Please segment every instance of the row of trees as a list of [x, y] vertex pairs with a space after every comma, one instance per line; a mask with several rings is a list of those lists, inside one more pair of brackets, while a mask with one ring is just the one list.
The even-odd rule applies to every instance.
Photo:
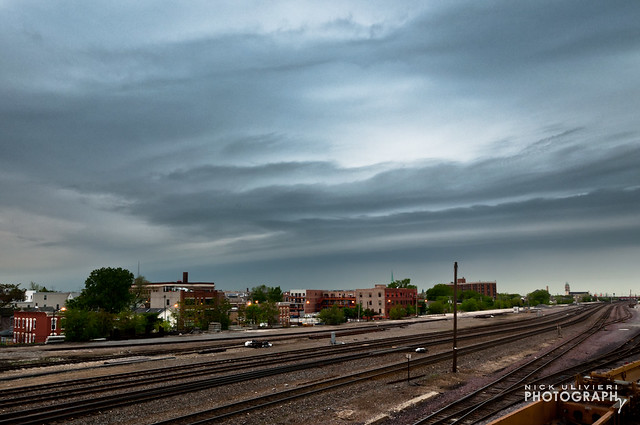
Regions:
[[279, 312], [277, 303], [283, 301], [283, 293], [280, 287], [268, 287], [264, 284], [251, 289], [248, 299], [248, 304], [240, 307], [238, 313], [239, 320], [248, 325], [255, 325], [264, 324], [271, 326], [277, 323]]
[[[68, 303], [63, 325], [68, 340], [84, 341], [101, 337], [133, 336], [139, 334], [148, 334], [154, 330], [168, 329], [168, 325], [154, 314], [135, 314], [134, 310], [146, 297], [144, 290], [147, 281], [141, 276], [135, 277], [130, 271], [120, 268], [101, 268], [91, 272], [80, 295]], [[269, 287], [261, 285], [251, 289], [248, 305], [241, 306], [238, 312], [239, 320], [247, 324], [263, 324], [272, 325], [277, 323], [278, 312], [277, 303], [283, 301], [283, 293], [280, 287]], [[536, 290], [523, 297], [518, 294], [499, 294], [493, 299], [473, 291], [463, 291], [458, 294], [458, 301], [460, 311], [471, 311], [529, 305], [549, 304], [551, 296], [546, 290]], [[228, 329], [230, 323], [229, 314], [231, 306], [226, 299], [213, 301], [207, 305], [193, 303], [180, 307], [181, 321], [200, 328], [207, 328], [210, 322], [220, 322], [223, 329]], [[377, 315], [376, 311], [357, 305], [351, 308], [334, 306], [319, 313], [319, 320], [327, 324], [339, 324], [351, 319], [361, 318], [367, 320]], [[453, 291], [449, 285], [439, 284], [426, 291], [426, 298], [431, 301], [427, 311], [433, 315], [452, 311]], [[0, 309], [24, 298], [25, 290], [16, 285], [0, 284]], [[403, 306], [396, 305], [389, 312], [390, 319], [397, 319], [416, 314], [416, 305]], [[407, 279], [391, 281], [389, 288], [417, 288]], [[558, 303], [572, 303], [574, 298], [558, 296], [554, 300]], [[32, 282], [31, 288], [43, 292], [48, 289]], [[420, 313], [427, 313], [425, 303], [419, 303]]]
[[[499, 309], [510, 308], [516, 306], [533, 306], [550, 304], [552, 298], [548, 291], [540, 289], [529, 293], [525, 296], [518, 294], [509, 294], [505, 293], [497, 294], [495, 299], [481, 294], [474, 291], [461, 291], [458, 295], [458, 308], [462, 311], [474, 311], [492, 309]], [[438, 284], [426, 291], [426, 297], [430, 302], [428, 310], [430, 314], [440, 314], [452, 311], [453, 293], [451, 286], [444, 284]], [[555, 296], [553, 302], [560, 304], [569, 304], [575, 301], [572, 296]], [[585, 302], [592, 301], [591, 297], [587, 296], [580, 300]]]
[[92, 271], [85, 283], [85, 287], [79, 296], [67, 302], [67, 306], [62, 325], [65, 329], [66, 339], [70, 341], [86, 341], [97, 338], [110, 337], [115, 339], [123, 337], [131, 337], [141, 334], [149, 334], [154, 330], [164, 329], [162, 321], [156, 314], [135, 314], [136, 302], [136, 296], [131, 290], [134, 280], [134, 275], [130, 271], [120, 268], [103, 268]]

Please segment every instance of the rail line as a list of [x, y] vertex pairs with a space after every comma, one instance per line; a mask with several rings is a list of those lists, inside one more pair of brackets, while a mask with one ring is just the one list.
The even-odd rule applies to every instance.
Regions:
[[[3, 390], [0, 400], [4, 408], [25, 405], [63, 398], [68, 399], [86, 394], [96, 395], [100, 392], [113, 391], [119, 389], [134, 388], [141, 385], [161, 384], [167, 382], [173, 382], [185, 378], [185, 372], [202, 376], [233, 372], [251, 367], [262, 367], [296, 361], [302, 358], [308, 359], [332, 356], [346, 356], [350, 353], [357, 353], [352, 357], [343, 357], [343, 361], [361, 358], [363, 350], [368, 350], [369, 356], [386, 352], [380, 350], [399, 345], [403, 345], [400, 350], [414, 349], [418, 346], [428, 347], [449, 343], [451, 331], [429, 333], [425, 335], [382, 338], [378, 340], [364, 341], [330, 347], [294, 350], [283, 353], [266, 354], [259, 357], [253, 356], [222, 360], [217, 360], [192, 364], [116, 374], [107, 376], [69, 380], [56, 383], [55, 389], [35, 385]], [[514, 323], [463, 329], [458, 339], [462, 340], [486, 337], [497, 334], [503, 335], [508, 332], [520, 332], [525, 329], [536, 328], [549, 323], [557, 324], [557, 317], [552, 320], [535, 321], [535, 323]], [[72, 387], [82, 387], [77, 390]]]
[[[446, 406], [417, 421], [414, 425], [463, 424], [474, 424], [507, 408], [522, 401], [522, 385], [534, 383], [541, 373], [554, 362], [573, 349], [607, 325], [629, 319], [632, 315], [627, 311], [625, 315], [609, 320], [609, 315], [603, 315], [597, 322], [578, 337], [557, 347], [502, 376], [497, 380]], [[577, 368], [571, 366], [558, 374], [564, 376]], [[609, 356], [620, 357], [619, 347], [616, 347]], [[583, 364], [579, 368], [589, 367], [595, 362], [591, 361]], [[615, 306], [617, 315], [619, 310], [623, 306]], [[627, 351], [622, 355], [629, 355]]]
[[[193, 382], [178, 383], [167, 387], [128, 391], [124, 394], [95, 397], [89, 401], [85, 400], [64, 403], [54, 407], [49, 406], [21, 411], [15, 411], [0, 415], [0, 424], [7, 423], [20, 416], [20, 422], [25, 424], [64, 419], [68, 417], [89, 414], [103, 409], [137, 403], [218, 386], [247, 381], [273, 375], [312, 368], [377, 355], [387, 354], [400, 351], [405, 351], [410, 347], [404, 346], [393, 348], [377, 348], [373, 351], [362, 351], [363, 347], [357, 347], [361, 351], [349, 355], [269, 368], [198, 380]], [[283, 402], [288, 396], [295, 398], [319, 391], [324, 391], [337, 385], [346, 385], [377, 376], [406, 370], [406, 364], [404, 362], [370, 371], [365, 371], [303, 387], [299, 387], [289, 392], [278, 393], [279, 401], [269, 400], [253, 400], [251, 409], [261, 408], [261, 404]], [[514, 336], [510, 335], [492, 341], [465, 347], [459, 350], [459, 355], [477, 351], [513, 340]], [[539, 324], [527, 324], [527, 329], [535, 328], [524, 333], [520, 332], [520, 338], [556, 329], [556, 322], [547, 322], [544, 327]], [[451, 352], [431, 355], [413, 362], [413, 367], [435, 363], [450, 358]], [[589, 310], [569, 317], [563, 317], [562, 324], [567, 325], [582, 321], [593, 312]], [[230, 409], [237, 412], [224, 415], [237, 414], [239, 405]], [[140, 386], [139, 382], [131, 385], [130, 387]], [[423, 341], [430, 335], [422, 335]], [[10, 400], [5, 398], [3, 405]]]
[[[111, 345], [107, 347], [101, 347], [88, 344], [78, 345], [74, 344], [64, 347], [55, 346], [50, 349], [57, 351], [109, 348], [131, 347], [132, 346], [153, 348], [142, 352], [144, 356], [164, 355], [168, 354], [177, 355], [199, 354], [241, 347], [246, 339], [260, 339], [260, 336], [243, 335], [239, 336], [219, 338], [202, 341], [158, 341], [142, 344], [126, 343]], [[392, 328], [409, 326], [415, 324], [433, 322], [447, 319], [429, 319], [417, 321], [379, 325], [365, 324], [352, 329], [320, 330], [292, 333], [283, 333], [271, 334], [267, 337], [272, 341], [282, 341], [305, 338], [313, 339], [330, 338], [332, 332], [339, 337], [384, 331]], [[100, 355], [84, 355], [69, 357], [59, 360], [50, 360], [37, 362], [21, 363], [0, 361], [0, 373], [15, 370], [22, 370], [80, 363], [85, 362], [106, 361], [132, 357], [127, 353]], [[542, 321], [552, 321], [567, 313], [561, 311], [545, 315]], [[509, 323], [481, 326], [474, 329], [509, 327]], [[539, 323], [540, 318], [532, 317], [519, 322], [535, 321]], [[174, 346], [183, 344], [195, 345], [196, 347], [178, 348]], [[451, 331], [435, 332], [440, 335], [451, 334]], [[8, 380], [12, 378], [4, 378], [0, 376], [0, 380]]]
[[[406, 372], [407, 367], [405, 362], [398, 362], [383, 368], [355, 373], [349, 375], [331, 379], [297, 388], [280, 392], [266, 396], [254, 398], [226, 405], [164, 421], [154, 423], [154, 425], [167, 425], [171, 424], [192, 425], [218, 422], [238, 414], [245, 414], [254, 410], [266, 408], [325, 391], [387, 375]], [[496, 340], [460, 348], [457, 355], [462, 356], [470, 353], [483, 350], [513, 340], [509, 337], [504, 337]], [[414, 361], [413, 367], [424, 366], [451, 359], [452, 355], [449, 351], [430, 356]], [[550, 329], [544, 330], [540, 329], [528, 332], [521, 336], [525, 337], [549, 331]]]

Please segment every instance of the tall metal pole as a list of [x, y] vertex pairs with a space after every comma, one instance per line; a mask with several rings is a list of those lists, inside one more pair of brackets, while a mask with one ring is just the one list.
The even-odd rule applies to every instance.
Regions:
[[454, 274], [453, 297], [453, 361], [452, 372], [457, 374], [457, 274], [458, 266], [457, 262], [454, 262]]

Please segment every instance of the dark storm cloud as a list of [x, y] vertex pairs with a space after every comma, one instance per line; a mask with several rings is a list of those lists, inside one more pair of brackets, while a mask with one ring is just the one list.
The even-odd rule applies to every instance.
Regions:
[[[592, 220], [599, 216], [626, 216], [632, 212], [635, 205], [627, 202], [629, 183], [640, 181], [636, 164], [640, 161], [640, 148], [637, 144], [623, 145], [591, 157], [572, 140], [584, 136], [583, 132], [571, 133], [572, 139], [544, 148], [533, 146], [514, 156], [467, 163], [438, 163], [385, 171], [367, 179], [353, 182], [332, 184], [328, 183], [336, 174], [348, 175], [350, 171], [319, 163], [307, 164], [293, 163], [254, 167], [206, 167], [168, 175], [158, 185], [170, 188], [216, 187], [216, 190], [185, 190], [144, 201], [139, 193], [139, 202], [132, 204], [132, 212], [160, 225], [191, 228], [195, 236], [226, 237], [240, 231], [282, 232], [280, 237], [297, 240], [302, 247], [319, 238], [351, 239], [369, 234], [411, 234], [419, 229], [426, 234], [446, 230], [483, 228], [487, 225], [473, 222], [470, 217], [485, 220], [492, 216], [501, 223], [513, 226], [519, 221], [528, 226], [540, 225], [541, 231], [555, 219], [561, 221], [563, 216], [572, 216], [571, 221]], [[621, 197], [619, 204], [614, 202], [604, 211], [592, 205], [573, 207], [572, 202], [580, 203], [600, 190], [612, 190]], [[327, 176], [322, 183], [300, 183], [308, 176]], [[535, 203], [547, 203], [549, 210], [545, 213]], [[284, 183], [289, 177], [292, 184]], [[177, 187], [174, 180], [181, 180]]]
[[[203, 271], [225, 270], [224, 278], [235, 284], [234, 265], [240, 266], [244, 279], [292, 262], [289, 283], [309, 270], [333, 269], [352, 277], [368, 265], [399, 263], [413, 271], [425, 255], [442, 260], [458, 254], [471, 258], [500, 258], [539, 251], [564, 253], [591, 247], [590, 256], [621, 249], [637, 251], [638, 226], [631, 218], [638, 210], [640, 147], [636, 113], [640, 82], [636, 68], [640, 37], [635, 2], [465, 2], [333, 4], [339, 11], [304, 12], [313, 4], [287, 5], [287, 18], [262, 13], [258, 2], [254, 18], [242, 12], [237, 4], [169, 6], [121, 3], [91, 5], [6, 2], [0, 5], [0, 161], [0, 232], [9, 256], [1, 265], [16, 279], [34, 265], [19, 258], [38, 257], [40, 277], [53, 268], [58, 276], [70, 276], [63, 269], [138, 257], [142, 251], [158, 269], [190, 266]], [[520, 281], [528, 281], [532, 268], [523, 266]], [[308, 287], [322, 281], [322, 276], [297, 286]]]

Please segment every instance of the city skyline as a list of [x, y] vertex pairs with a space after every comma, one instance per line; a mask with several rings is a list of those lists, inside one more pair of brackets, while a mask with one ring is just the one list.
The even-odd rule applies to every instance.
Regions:
[[366, 1], [289, 2], [229, 1], [176, 3], [159, 1], [84, 2], [0, 1], [0, 246], [0, 283], [33, 282], [62, 291], [79, 290], [93, 269], [121, 266], [152, 281], [179, 280], [185, 270], [194, 281], [214, 281], [220, 290], [249, 288], [263, 284], [287, 289], [363, 287], [409, 277], [421, 290], [453, 280], [452, 263], [459, 262], [459, 275], [475, 281], [497, 281], [499, 292], [524, 293], [548, 287], [552, 294], [563, 293], [566, 281], [574, 291], [626, 294], [639, 286], [635, 264], [640, 255], [640, 125], [636, 117], [639, 96], [640, 4], [618, 1], [590, 4], [582, 2]]

